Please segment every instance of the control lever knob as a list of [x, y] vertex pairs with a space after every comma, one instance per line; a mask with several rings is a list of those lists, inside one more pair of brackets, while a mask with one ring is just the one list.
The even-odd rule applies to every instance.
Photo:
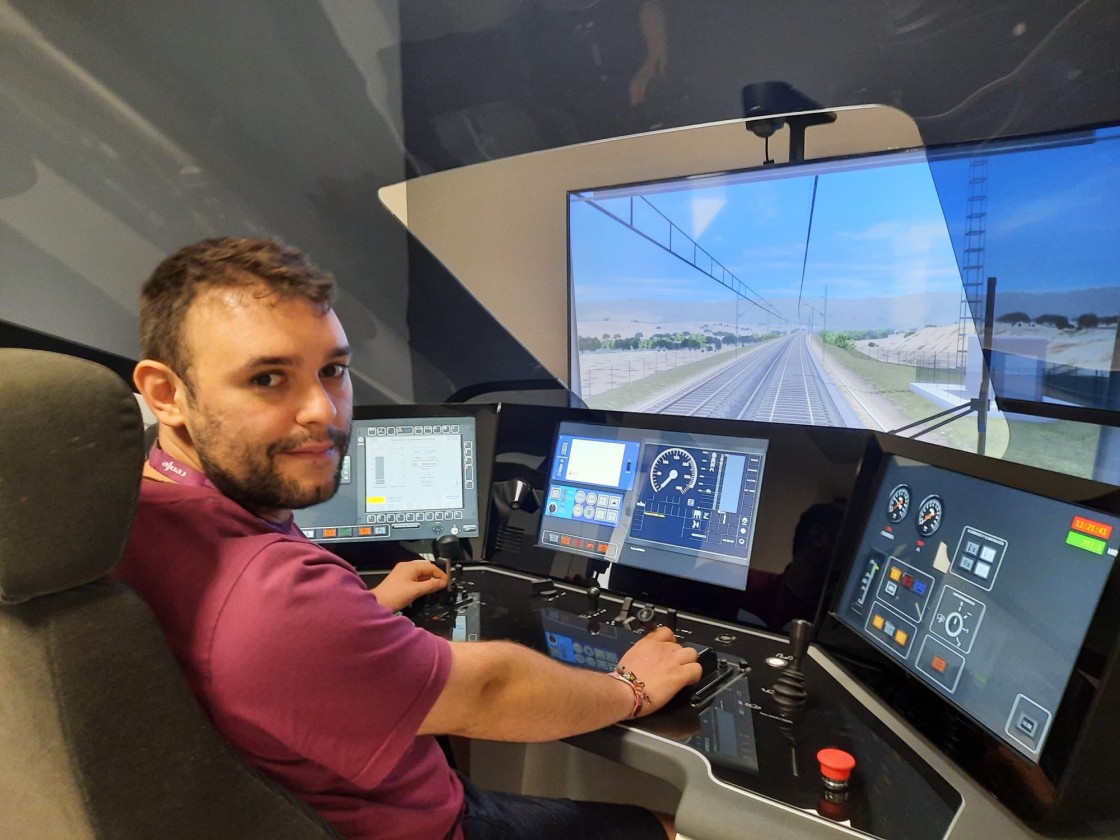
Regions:
[[446, 534], [439, 537], [435, 542], [435, 562], [447, 575], [447, 585], [440, 595], [439, 600], [445, 603], [453, 601], [455, 596], [453, 592], [458, 582], [458, 573], [462, 571], [461, 558], [461, 546], [458, 536]]
[[794, 666], [799, 666], [801, 661], [808, 649], [813, 629], [813, 625], [809, 622], [802, 619], [796, 619], [791, 622], [790, 636], [791, 652]]
[[435, 554], [437, 558], [441, 559], [454, 561], [459, 559], [461, 549], [459, 539], [457, 536], [450, 534], [444, 534], [437, 538], [435, 542]]
[[598, 611], [598, 605], [601, 594], [601, 590], [597, 586], [592, 586], [588, 588], [586, 593], [588, 601], [588, 612], [592, 614]]
[[630, 610], [633, 604], [633, 598], [630, 596], [626, 596], [623, 600], [618, 615], [613, 619], [614, 623], [624, 625], [629, 617], [630, 619]]
[[647, 630], [651, 630], [655, 628], [656, 611], [653, 605], [641, 605], [637, 610], [633, 618]]

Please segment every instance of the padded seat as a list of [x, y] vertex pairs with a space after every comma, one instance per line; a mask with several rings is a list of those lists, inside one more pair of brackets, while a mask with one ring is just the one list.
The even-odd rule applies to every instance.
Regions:
[[138, 496], [144, 449], [141, 415], [133, 394], [116, 375], [96, 363], [42, 351], [0, 348], [0, 836], [8, 840], [156, 840], [221, 840], [338, 840], [339, 834], [305, 804], [241, 761], [214, 729], [190, 691], [149, 609], [131, 589], [105, 576], [123, 555]]

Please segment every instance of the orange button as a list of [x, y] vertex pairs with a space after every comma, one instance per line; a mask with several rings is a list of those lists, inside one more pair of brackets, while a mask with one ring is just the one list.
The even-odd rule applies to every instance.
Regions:
[[875, 629], [880, 630], [884, 627], [884, 619], [882, 615], [876, 614], [872, 620], [872, 624]]
[[368, 536], [372, 535], [372, 528], [368, 526], [360, 526], [358, 529], [358, 536]]
[[898, 629], [893, 637], [897, 644], [903, 646], [907, 643], [908, 639], [908, 633], [902, 629]]
[[935, 656], [931, 663], [932, 668], [940, 673], [944, 673], [948, 663], [940, 656]]
[[337, 529], [333, 528], [323, 528], [323, 537], [333, 537], [337, 536]]
[[572, 539], [569, 535], [562, 535], [560, 540], [561, 544], [566, 546], [571, 545]]

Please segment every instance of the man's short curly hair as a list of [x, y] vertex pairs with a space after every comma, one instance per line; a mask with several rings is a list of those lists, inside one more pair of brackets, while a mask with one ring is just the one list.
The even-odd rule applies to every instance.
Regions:
[[180, 376], [186, 378], [190, 365], [183, 333], [187, 313], [197, 296], [208, 289], [262, 285], [268, 295], [276, 295], [283, 299], [304, 298], [326, 311], [333, 305], [336, 283], [330, 273], [315, 266], [301, 251], [278, 240], [238, 237], [206, 238], [182, 248], [162, 261], [142, 287], [140, 293], [140, 340], [143, 357], [165, 363]]

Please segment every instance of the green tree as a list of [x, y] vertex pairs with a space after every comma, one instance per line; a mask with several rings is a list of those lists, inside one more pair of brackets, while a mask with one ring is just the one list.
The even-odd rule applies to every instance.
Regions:
[[1069, 320], [1065, 315], [1051, 314], [1044, 314], [1035, 319], [1036, 323], [1040, 324], [1051, 325], [1060, 330], [1070, 329], [1071, 325]]
[[1097, 328], [1100, 323], [1100, 319], [1095, 313], [1085, 313], [1077, 317], [1076, 324], [1078, 329], [1090, 329]]

